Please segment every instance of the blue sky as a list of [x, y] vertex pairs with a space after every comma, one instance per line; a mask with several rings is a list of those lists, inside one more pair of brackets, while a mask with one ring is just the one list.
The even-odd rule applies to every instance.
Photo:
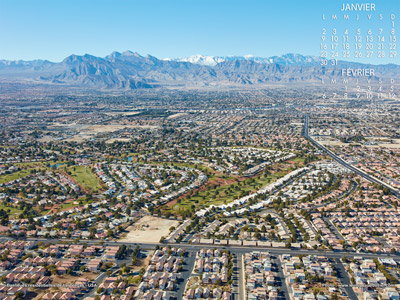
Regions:
[[[0, 0], [0, 59], [48, 59], [52, 61], [59, 61], [71, 54], [92, 54], [98, 56], [104, 56], [112, 52], [129, 50], [138, 52], [143, 55], [150, 54], [160, 58], [171, 57], [186, 57], [194, 54], [215, 55], [242, 55], [251, 54], [265, 57], [290, 53], [298, 53], [308, 55], [319, 55], [319, 49], [322, 24], [322, 13], [340, 12], [343, 1], [331, 0], [313, 0], [309, 1], [291, 0], [245, 0], [204, 0], [200, 1], [182, 0], [101, 0], [93, 1], [77, 0]], [[393, 11], [400, 20], [400, 0], [380, 0], [375, 2], [378, 11], [387, 15]], [[397, 57], [394, 61], [388, 59], [371, 61], [384, 63], [391, 62], [400, 63]], [[366, 21], [359, 21], [363, 28], [370, 25]]]

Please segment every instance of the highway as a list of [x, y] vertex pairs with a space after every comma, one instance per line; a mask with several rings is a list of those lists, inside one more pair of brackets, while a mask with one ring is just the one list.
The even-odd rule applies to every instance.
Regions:
[[305, 115], [304, 122], [303, 132], [303, 136], [307, 139], [313, 144], [325, 152], [333, 159], [340, 164], [348, 169], [364, 178], [369, 181], [383, 186], [389, 189], [392, 194], [397, 198], [400, 199], [400, 192], [389, 185], [373, 177], [361, 170], [355, 167], [348, 163], [328, 149], [324, 146], [315, 141], [312, 137], [309, 136], [309, 115]]

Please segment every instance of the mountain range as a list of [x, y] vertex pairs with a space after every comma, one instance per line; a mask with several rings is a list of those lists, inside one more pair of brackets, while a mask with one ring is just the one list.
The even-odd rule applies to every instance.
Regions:
[[276, 56], [265, 58], [251, 55], [239, 56], [206, 56], [198, 54], [185, 58], [169, 58], [163, 59], [168, 61], [189, 62], [195, 64], [205, 65], [213, 67], [220, 63], [227, 61], [250, 61], [262, 64], [272, 64], [289, 65], [300, 64], [304, 66], [309, 65], [309, 66], [320, 62], [320, 59], [317, 57], [298, 55], [300, 54], [287, 54], [280, 56]]
[[[125, 90], [164, 87], [184, 88], [191, 87], [233, 86], [297, 83], [320, 84], [322, 76], [341, 77], [341, 68], [371, 68], [371, 65], [341, 61], [334, 67], [321, 67], [321, 61], [320, 57], [305, 56], [298, 54], [289, 54], [265, 58], [252, 56], [209, 56], [195, 55], [187, 58], [159, 59], [151, 55], [143, 56], [135, 52], [127, 51], [122, 53], [114, 52], [103, 58], [90, 55], [70, 55], [60, 62], [56, 63], [45, 60], [21, 61], [14, 61], [0, 60], [0, 81], [11, 81], [40, 83], [101, 89], [120, 89]], [[374, 81], [383, 78], [400, 78], [400, 65], [374, 65], [375, 73]]]

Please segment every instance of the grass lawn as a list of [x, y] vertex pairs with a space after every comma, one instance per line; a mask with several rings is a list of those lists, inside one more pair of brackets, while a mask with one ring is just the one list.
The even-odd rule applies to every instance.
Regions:
[[101, 186], [97, 178], [92, 172], [89, 167], [83, 166], [72, 166], [67, 169], [71, 173], [71, 177], [80, 185], [84, 188], [89, 190], [94, 191], [101, 189]]
[[305, 159], [304, 157], [296, 157], [290, 160], [294, 162], [297, 163], [304, 163]]
[[193, 196], [181, 199], [181, 200], [170, 207], [164, 206], [162, 211], [168, 211], [172, 213], [178, 213], [182, 210], [190, 210], [192, 205], [196, 205], [196, 210], [202, 207], [207, 207], [211, 205], [216, 205], [225, 204], [241, 197], [247, 192], [254, 192], [264, 187], [282, 177], [291, 171], [289, 168], [283, 168], [273, 174], [269, 174], [266, 178], [263, 174], [237, 182], [234, 177], [228, 177], [224, 179], [233, 183], [217, 186], [219, 181], [220, 184], [223, 179], [221, 175], [214, 175], [212, 180], [211, 177], [207, 184], [207, 188]]
[[81, 206], [81, 205], [77, 199], [76, 201], [74, 201], [67, 203], [59, 204], [59, 209], [62, 210], [69, 208]]
[[24, 169], [20, 171], [19, 171], [9, 174], [4, 175], [0, 177], [0, 183], [4, 183], [21, 178], [26, 176], [30, 174], [30, 170], [32, 169]]
[[[61, 211], [70, 208], [83, 206], [84, 205], [93, 203], [96, 200], [92, 199], [88, 200], [87, 199], [86, 197], [83, 197], [76, 200], [66, 203], [58, 204], [58, 210]], [[45, 211], [41, 211], [41, 215], [45, 215], [48, 214], [49, 210], [43, 210]]]
[[185, 167], [190, 168], [197, 169], [201, 171], [206, 172], [214, 173], [216, 172], [212, 169], [210, 167], [199, 164], [188, 163], [178, 162], [147, 162], [139, 161], [139, 163], [153, 165], [173, 166], [178, 167]]
[[139, 281], [140, 283], [141, 277], [142, 276], [136, 275], [134, 276], [129, 276], [127, 277], [128, 281], [129, 284], [138, 285]]
[[13, 207], [9, 207], [2, 204], [0, 204], [0, 209], [4, 209], [2, 210], [6, 211], [10, 210], [9, 214], [18, 214], [22, 213], [22, 211], [18, 209]]
[[216, 205], [225, 204], [230, 202], [241, 197], [244, 192], [255, 191], [262, 188], [262, 187], [275, 180], [276, 176], [260, 177], [252, 178], [247, 179], [239, 183], [237, 182], [203, 191], [194, 196], [187, 199], [182, 199], [180, 203], [175, 204], [172, 208], [175, 210], [181, 208], [187, 209], [193, 204], [207, 207], [211, 205]]
[[77, 207], [85, 205], [93, 202], [93, 200], [88, 201], [84, 198], [67, 203], [64, 203], [60, 205], [59, 204], [60, 210], [61, 210], [73, 207]]
[[55, 161], [51, 161], [47, 162], [27, 162], [11, 164], [14, 165], [22, 170], [13, 173], [0, 176], [0, 183], [3, 183], [18, 179], [26, 176], [30, 174], [31, 170], [35, 170], [35, 173], [40, 170], [48, 170], [47, 164], [54, 164], [61, 163], [63, 162]]

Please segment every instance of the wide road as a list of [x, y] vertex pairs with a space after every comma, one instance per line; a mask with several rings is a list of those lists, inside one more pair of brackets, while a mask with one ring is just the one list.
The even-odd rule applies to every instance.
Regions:
[[305, 115], [304, 122], [303, 132], [303, 136], [316, 146], [321, 149], [334, 159], [337, 162], [343, 166], [364, 178], [369, 181], [383, 186], [389, 189], [393, 195], [399, 199], [400, 199], [400, 192], [389, 185], [373, 177], [361, 170], [355, 167], [348, 163], [328, 149], [324, 146], [315, 141], [312, 137], [309, 136], [309, 115]]
[[193, 252], [189, 252], [184, 260], [183, 270], [180, 274], [179, 272], [180, 279], [180, 283], [176, 292], [176, 299], [183, 299], [184, 292], [189, 278], [192, 273], [194, 266], [196, 258], [195, 253]]
[[232, 286], [232, 300], [239, 300], [244, 298], [240, 297], [240, 286], [241, 282], [240, 280], [241, 264], [241, 257], [236, 255], [233, 255], [233, 272], [232, 277], [233, 281]]
[[257, 250], [258, 251], [266, 251], [274, 255], [286, 254], [297, 255], [322, 255], [331, 258], [340, 258], [344, 256], [359, 256], [365, 258], [391, 258], [397, 261], [400, 261], [400, 254], [370, 253], [357, 253], [353, 251], [343, 251], [321, 250], [306, 249], [262, 247], [258, 246], [235, 246], [225, 245], [203, 244], [197, 244], [161, 243], [132, 243], [116, 241], [86, 240], [80, 240], [78, 241], [62, 239], [28, 238], [25, 240], [36, 242], [41, 242], [53, 244], [66, 242], [91, 245], [96, 244], [101, 244], [105, 246], [118, 246], [123, 245], [130, 246], [133, 248], [137, 245], [142, 249], [146, 249], [151, 250], [155, 249], [157, 245], [161, 247], [170, 245], [172, 247], [180, 247], [190, 252], [196, 252], [204, 248], [226, 249], [236, 254], [242, 254]]
[[276, 283], [278, 287], [280, 290], [280, 298], [283, 299], [290, 300], [289, 291], [285, 278], [286, 278], [283, 272], [283, 268], [281, 263], [279, 259], [279, 257], [275, 257], [274, 262], [274, 263], [276, 266], [279, 277], [278, 281]]
[[337, 261], [333, 264], [337, 272], [337, 277], [340, 281], [349, 299], [354, 300], [358, 300], [358, 298], [353, 289], [351, 283], [350, 279], [341, 261], [339, 260], [335, 260]]

